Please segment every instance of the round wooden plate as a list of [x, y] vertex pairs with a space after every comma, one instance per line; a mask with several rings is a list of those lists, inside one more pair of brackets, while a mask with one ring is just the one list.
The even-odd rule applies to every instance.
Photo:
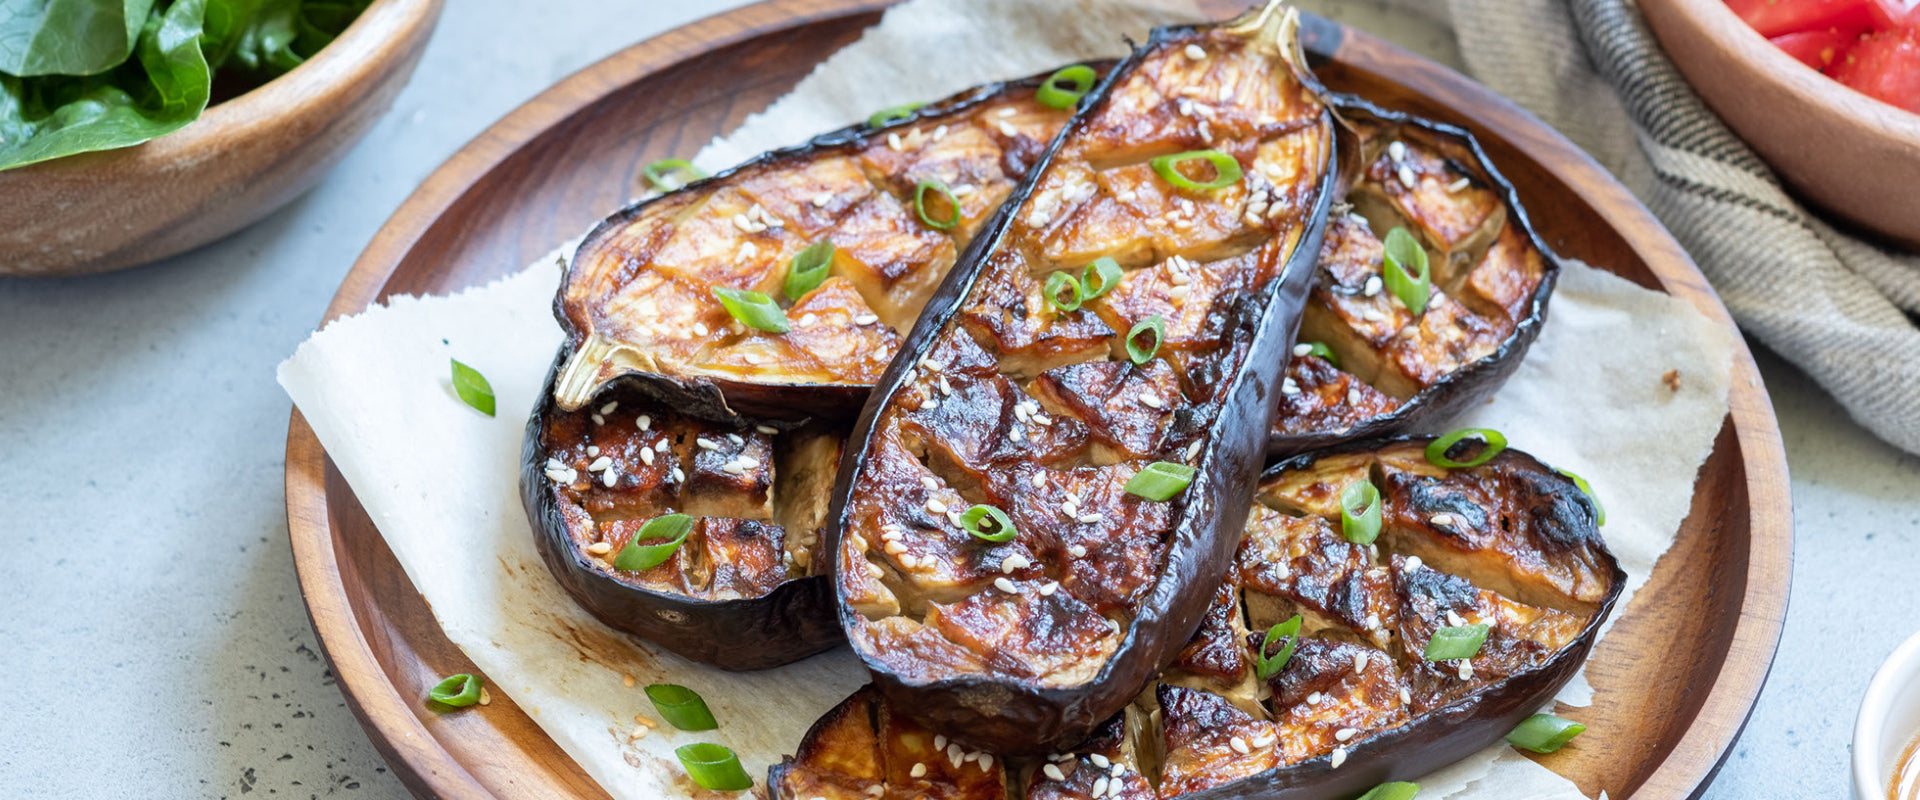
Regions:
[[[375, 237], [340, 287], [326, 319], [357, 312], [387, 295], [445, 293], [497, 278], [550, 251], [632, 197], [641, 166], [661, 157], [689, 154], [787, 91], [821, 59], [874, 23], [889, 0], [770, 0], [695, 23], [634, 46], [568, 78], [495, 124], [432, 174]], [[1697, 795], [1728, 753], [1762, 687], [1781, 631], [1791, 560], [1791, 518], [1786, 467], [1776, 420], [1752, 359], [1737, 335], [1730, 413], [1700, 474], [1691, 513], [1646, 587], [1591, 658], [1588, 674], [1598, 693], [1594, 706], [1567, 712], [1591, 728], [1579, 745], [1543, 760], [1591, 794], [1664, 800]], [[498, 695], [485, 714], [433, 715], [417, 701], [441, 675], [475, 670], [442, 631], [297, 410], [290, 421], [286, 481], [289, 524], [299, 578], [317, 632], [352, 709], [398, 775], [419, 797], [542, 798], [607, 796], [509, 699]], [[1683, 250], [1632, 196], [1568, 141], [1477, 83], [1360, 32], [1315, 19], [1308, 42], [1329, 87], [1363, 94], [1381, 104], [1464, 125], [1476, 132], [1492, 157], [1517, 187], [1540, 231], [1556, 250], [1685, 299], [1731, 331], [1732, 320]], [[1239, 10], [1228, 0], [1215, 9], [1222, 18]]]

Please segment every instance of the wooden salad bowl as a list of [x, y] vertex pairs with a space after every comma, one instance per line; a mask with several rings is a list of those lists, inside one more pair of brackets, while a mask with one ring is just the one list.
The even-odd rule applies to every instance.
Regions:
[[266, 216], [311, 188], [383, 116], [411, 74], [441, 12], [444, 0], [376, 0], [337, 38], [297, 68], [242, 95], [210, 107], [190, 125], [140, 145], [65, 157], [0, 173], [0, 276], [40, 277], [97, 273], [150, 263], [220, 239]]
[[[1556, 250], [1683, 299], [1728, 331], [1734, 346], [1728, 416], [1698, 477], [1693, 504], [1670, 551], [1591, 657], [1587, 673], [1597, 693], [1592, 707], [1561, 710], [1591, 728], [1578, 745], [1539, 759], [1589, 793], [1641, 800], [1677, 800], [1698, 795], [1727, 755], [1761, 690], [1781, 633], [1793, 546], [1788, 478], [1779, 430], [1757, 369], [1723, 306], [1683, 250], [1625, 188], [1562, 136], [1477, 83], [1366, 34], [1315, 19], [1308, 38], [1322, 77], [1334, 90], [1360, 92], [1374, 102], [1470, 127], [1520, 194], [1545, 241]], [[691, 24], [628, 48], [560, 82], [484, 132], [435, 171], [377, 234], [336, 293], [326, 318], [354, 314], [391, 295], [445, 293], [485, 283], [532, 262], [634, 196], [642, 166], [662, 157], [685, 156], [790, 90], [816, 63], [875, 23], [890, 0], [768, 0]], [[318, 635], [351, 708], [397, 774], [418, 796], [440, 798], [605, 798], [605, 794], [510, 698], [498, 693], [484, 713], [436, 716], [418, 700], [444, 675], [477, 670], [449, 640], [297, 410], [290, 419], [286, 481], [289, 529], [301, 587]], [[1209, 11], [1222, 18], [1241, 9], [1235, 0], [1208, 0]]]
[[1920, 187], [1920, 116], [1860, 93], [1795, 60], [1752, 29], [1720, 0], [1647, 0], [1639, 5], [1668, 56], [1702, 98], [1801, 198], [1852, 223], [1889, 238], [1907, 248], [1920, 250], [1920, 214], [1915, 211], [1916, 187]]

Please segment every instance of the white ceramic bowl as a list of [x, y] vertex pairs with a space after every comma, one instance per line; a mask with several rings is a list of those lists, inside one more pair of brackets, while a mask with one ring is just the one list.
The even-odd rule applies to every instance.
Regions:
[[1920, 732], [1920, 633], [1916, 633], [1894, 650], [1875, 674], [1861, 702], [1852, 739], [1852, 759], [1854, 790], [1857, 800], [1884, 800], [1904, 750]]

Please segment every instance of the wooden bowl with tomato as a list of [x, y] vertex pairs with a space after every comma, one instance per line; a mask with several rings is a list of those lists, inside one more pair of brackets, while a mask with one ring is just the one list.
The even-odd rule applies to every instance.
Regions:
[[1712, 109], [1767, 162], [1801, 198], [1845, 220], [1907, 248], [1920, 249], [1920, 213], [1915, 212], [1916, 187], [1920, 187], [1920, 3], [1915, 0], [1647, 0], [1640, 5], [1667, 54]]

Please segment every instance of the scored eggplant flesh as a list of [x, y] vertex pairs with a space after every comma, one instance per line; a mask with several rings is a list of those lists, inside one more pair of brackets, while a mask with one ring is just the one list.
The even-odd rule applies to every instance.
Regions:
[[[1298, 60], [1295, 14], [1275, 4], [1219, 26], [1159, 29], [1088, 98], [1035, 172], [983, 232], [933, 302], [864, 413], [853, 439], [859, 448], [835, 495], [836, 580], [846, 634], [894, 705], [966, 743], [1005, 752], [1032, 752], [1075, 743], [1122, 705], [1190, 636], [1207, 603], [1187, 590], [1212, 583], [1229, 567], [1232, 538], [1258, 470], [1280, 377], [1332, 187], [1333, 122]], [[1218, 189], [1180, 188], [1149, 165], [1150, 158], [1205, 148], [1233, 158], [1244, 176]], [[1090, 261], [1112, 257], [1124, 271], [1111, 290], [1070, 310], [1043, 298], [1043, 284], [1056, 271], [1079, 278]], [[1198, 469], [1191, 486], [1167, 502], [1125, 492], [1130, 480], [1155, 460]], [[1016, 535], [1005, 543], [975, 539], [960, 516], [978, 504], [1004, 511]], [[1132, 364], [1125, 334], [1155, 318], [1165, 330], [1152, 359]]]
[[[1303, 316], [1299, 341], [1323, 343], [1332, 353], [1327, 358], [1295, 350], [1283, 385], [1271, 453], [1283, 455], [1354, 439], [1399, 432], [1447, 416], [1489, 396], [1509, 376], [1540, 329], [1560, 266], [1533, 234], [1515, 194], [1465, 131], [1376, 108], [1362, 101], [1344, 97], [1334, 104], [1358, 145], [1343, 150], [1347, 211], [1331, 218], [1321, 248], [1318, 275]], [[1415, 315], [1386, 282], [1383, 240], [1396, 227], [1405, 228], [1427, 252], [1433, 290], [1424, 313]]]
[[[1523, 452], [1508, 449], [1479, 467], [1447, 469], [1425, 461], [1426, 438], [1363, 442], [1295, 457], [1268, 471], [1239, 544], [1234, 571], [1219, 587], [1200, 630], [1171, 665], [1081, 745], [1048, 756], [985, 760], [961, 747], [953, 758], [1005, 770], [1004, 786], [980, 776], [962, 788], [941, 772], [856, 782], [845, 779], [858, 753], [871, 752], [886, 735], [853, 746], [822, 733], [857, 704], [861, 720], [901, 716], [874, 687], [864, 688], [815, 726], [793, 756], [769, 773], [775, 799], [909, 800], [920, 797], [1037, 800], [1350, 797], [1384, 781], [1413, 779], [1495, 742], [1551, 698], [1581, 664], [1626, 580], [1598, 533], [1595, 507], [1574, 483]], [[1381, 486], [1384, 525], [1373, 545], [1354, 544], [1341, 534], [1337, 497], [1347, 485], [1362, 478]], [[1489, 625], [1486, 641], [1472, 658], [1429, 662], [1422, 657], [1435, 629], [1475, 622]], [[1291, 658], [1264, 681], [1257, 676], [1259, 654], [1278, 655], [1281, 643], [1264, 641], [1268, 628], [1297, 614], [1304, 620]]]
[[[556, 313], [567, 333], [566, 358], [554, 391], [562, 411], [583, 409], [615, 378], [632, 377], [663, 400], [700, 416], [724, 419], [736, 413], [794, 419], [810, 416], [850, 417], [900, 345], [902, 336], [968, 241], [1024, 175], [1070, 114], [1035, 101], [1036, 79], [979, 87], [929, 105], [883, 127], [858, 126], [818, 137], [807, 145], [769, 153], [719, 175], [624, 209], [598, 225], [576, 250], [556, 300]], [[772, 333], [736, 322], [714, 293], [716, 288], [758, 291], [783, 304], [790, 330]], [[835, 246], [827, 279], [802, 297], [786, 298], [782, 289], [794, 257], [823, 240]], [[916, 207], [916, 185], [932, 180], [948, 188], [957, 209], [938, 190], [924, 193], [925, 207]], [[927, 219], [958, 222], [944, 231]]]

